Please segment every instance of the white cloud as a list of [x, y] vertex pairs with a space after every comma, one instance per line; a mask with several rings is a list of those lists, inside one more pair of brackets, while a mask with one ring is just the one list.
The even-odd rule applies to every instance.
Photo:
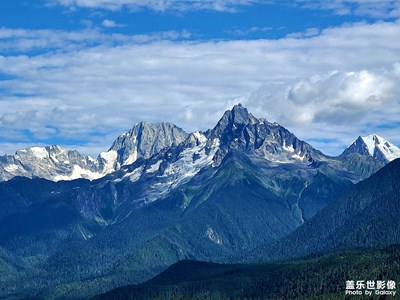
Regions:
[[116, 11], [125, 8], [134, 10], [143, 9], [149, 9], [162, 12], [169, 10], [182, 12], [196, 10], [206, 10], [236, 12], [241, 6], [250, 5], [276, 3], [276, 4], [301, 6], [306, 8], [331, 11], [337, 15], [353, 15], [366, 16], [379, 19], [396, 18], [400, 17], [400, 1], [396, 0], [301, 0], [285, 1], [273, 0], [46, 0], [50, 5], [60, 5], [72, 9], [81, 8], [102, 9]]
[[123, 27], [123, 25], [117, 23], [113, 20], [105, 19], [102, 21], [102, 26], [108, 28], [112, 28]]
[[240, 6], [252, 4], [259, 1], [251, 0], [49, 0], [49, 4], [56, 4], [71, 8], [75, 8], [80, 7], [97, 9], [98, 8], [115, 11], [115, 10], [119, 10], [125, 7], [134, 10], [147, 8], [157, 11], [173, 10], [178, 11], [201, 10], [226, 11], [233, 12]]
[[65, 48], [73, 46], [79, 45], [80, 47], [104, 42], [106, 37], [96, 30], [69, 31], [55, 30], [36, 30], [16, 29], [0, 28], [0, 50], [29, 51], [33, 49]]
[[[400, 43], [400, 24], [396, 22], [381, 22], [374, 24], [357, 24], [323, 30], [319, 35], [306, 38], [285, 38], [274, 40], [210, 41], [205, 42], [160, 40], [160, 36], [173, 39], [186, 33], [167, 33], [157, 34], [157, 39], [102, 34], [104, 43], [87, 46], [85, 39], [63, 40], [61, 34], [59, 42], [61, 49], [34, 56], [24, 55], [0, 56], [0, 71], [11, 79], [0, 81], [0, 136], [7, 140], [23, 135], [26, 129], [35, 137], [43, 139], [56, 137], [60, 140], [74, 141], [78, 137], [90, 144], [86, 153], [91, 149], [108, 148], [114, 138], [138, 121], [170, 121], [188, 130], [206, 129], [214, 125], [224, 111], [234, 104], [236, 97], [258, 90], [262, 86], [268, 86], [260, 91], [260, 100], [247, 101], [248, 108], [257, 116], [281, 123], [300, 137], [307, 140], [331, 137], [337, 139], [329, 145], [346, 143], [365, 131], [377, 131], [379, 124], [399, 119], [398, 85]], [[395, 129], [387, 129], [381, 134], [396, 143], [400, 143], [400, 138], [394, 134]], [[36, 35], [47, 43], [45, 34], [29, 31], [28, 35]], [[11, 30], [7, 34], [19, 35], [20, 40], [25, 38], [23, 33], [16, 33]], [[50, 32], [49, 39], [53, 39], [57, 32]], [[107, 42], [119, 38], [119, 44]], [[0, 34], [6, 35], [7, 31], [3, 29]]]
[[258, 32], [268, 32], [272, 30], [274, 28], [270, 27], [260, 27], [255, 26], [245, 29], [236, 28], [229, 30], [225, 31], [229, 34], [239, 36], [243, 36]]
[[[101, 45], [115, 46], [130, 43], [148, 43], [160, 40], [174, 40], [190, 38], [191, 34], [187, 30], [177, 31], [167, 31], [133, 35], [115, 34], [106, 34], [94, 28], [77, 31], [55, 30], [36, 30], [16, 29], [0, 28], [0, 50], [6, 51], [23, 52], [27, 53], [33, 50], [47, 51], [56, 49], [63, 52], [76, 50]], [[102, 25], [106, 27], [115, 26], [123, 26], [106, 19], [106, 23]]]
[[308, 28], [306, 31], [302, 32], [297, 32], [288, 34], [287, 37], [292, 38], [306, 38], [315, 36], [319, 35], [321, 30], [318, 28], [314, 28]]
[[[399, 65], [395, 64], [391, 69], [364, 70], [353, 72], [332, 72], [321, 76], [317, 75], [290, 84], [286, 83], [266, 85], [253, 93], [244, 101], [246, 105], [257, 107], [260, 114], [278, 120], [290, 128], [295, 128], [307, 139], [313, 140], [332, 138], [340, 139], [343, 146], [359, 135], [371, 133], [378, 130], [385, 136], [392, 135], [393, 128], [380, 128], [385, 124], [394, 124], [398, 122], [400, 111], [400, 76], [395, 72]], [[328, 147], [337, 147], [338, 140]], [[331, 154], [333, 149], [327, 149]], [[398, 138], [394, 139], [398, 142]]]
[[333, 11], [336, 15], [353, 15], [366, 16], [379, 19], [382, 18], [384, 19], [389, 18], [396, 18], [400, 17], [400, 1], [396, 0], [332, 0], [328, 1], [324, 0], [295, 0], [295, 5], [300, 5], [313, 9], [320, 9]]

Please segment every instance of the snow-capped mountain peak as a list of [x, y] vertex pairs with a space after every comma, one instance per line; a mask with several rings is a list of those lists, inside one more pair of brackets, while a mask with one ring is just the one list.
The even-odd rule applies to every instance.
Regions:
[[377, 134], [372, 134], [364, 137], [360, 137], [354, 142], [343, 152], [342, 156], [346, 156], [355, 153], [362, 155], [368, 156], [372, 157], [385, 164], [397, 158], [400, 158], [400, 149], [396, 146]]
[[400, 157], [400, 149], [380, 136], [375, 134], [371, 134], [371, 135], [362, 138], [367, 147], [368, 150], [371, 156], [381, 156], [388, 162]]
[[176, 146], [182, 142], [187, 138], [188, 134], [180, 128], [170, 123], [151, 123], [141, 122], [134, 125], [132, 129], [118, 137], [107, 152], [103, 152], [99, 155], [98, 160], [107, 172], [118, 169], [122, 166], [132, 164], [139, 158], [149, 159], [152, 155], [159, 153], [163, 149], [167, 147]]

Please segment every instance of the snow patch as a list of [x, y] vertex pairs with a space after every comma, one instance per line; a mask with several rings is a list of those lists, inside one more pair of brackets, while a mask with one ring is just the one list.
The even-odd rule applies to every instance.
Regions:
[[[136, 182], [141, 176], [144, 168], [143, 166], [141, 167], [136, 169], [132, 172], [128, 173], [123, 176], [123, 178], [130, 178], [128, 179], [132, 182]], [[117, 180], [119, 180], [118, 178]]]
[[[137, 143], [136, 145], [137, 138], [136, 136], [132, 136], [132, 143], [134, 146], [133, 150], [130, 154], [128, 158], [123, 162], [123, 165], [128, 165], [134, 163], [137, 159], [138, 155], [137, 148]], [[126, 133], [122, 135], [124, 137], [129, 135], [130, 134]]]
[[111, 150], [109, 151], [100, 153], [100, 157], [104, 160], [104, 173], [109, 173], [115, 170], [114, 166], [117, 159], [118, 154], [115, 150]]
[[207, 141], [207, 137], [205, 135], [198, 131], [195, 131], [193, 134], [196, 139], [201, 143], [206, 143]]
[[67, 175], [59, 175], [54, 177], [54, 181], [68, 180], [72, 180], [81, 178], [85, 178], [90, 180], [94, 180], [100, 178], [104, 176], [104, 173], [98, 173], [90, 171], [91, 170], [84, 169], [79, 166], [75, 165], [71, 174]]
[[375, 147], [375, 139], [376, 135], [370, 135], [366, 137], [362, 137], [362, 138], [364, 142], [367, 147], [369, 153], [372, 157], [374, 155]]
[[18, 170], [18, 166], [14, 164], [9, 165], [5, 166], [5, 168], [4, 168], [7, 172], [11, 173], [16, 171]]
[[286, 151], [293, 153], [295, 152], [295, 150], [292, 145], [286, 146], [286, 143], [284, 139], [283, 142], [282, 148]]
[[[181, 184], [187, 182], [191, 178], [197, 174], [201, 169], [208, 165], [212, 165], [214, 157], [219, 148], [219, 139], [214, 139], [209, 153], [206, 154], [207, 138], [199, 138], [198, 140], [202, 142], [199, 145], [192, 148], [188, 148], [182, 151], [177, 161], [168, 166], [164, 173], [164, 176], [168, 176], [172, 175], [173, 179], [172, 187], [175, 187]], [[198, 156], [195, 158], [193, 157]]]
[[129, 165], [133, 163], [137, 160], [137, 151], [135, 148], [133, 151], [127, 159], [123, 164], [124, 165]]
[[[219, 139], [214, 139], [211, 146], [208, 139], [201, 136], [201, 134], [196, 137], [198, 143], [194, 146], [186, 148], [178, 155], [177, 160], [169, 164], [161, 174], [154, 173], [160, 167], [161, 160], [151, 166], [146, 172], [147, 173], [153, 172], [153, 173], [157, 178], [156, 182], [148, 186], [141, 199], [137, 199], [138, 202], [149, 203], [160, 199], [173, 189], [181, 185], [186, 183], [203, 168], [209, 165], [212, 166], [214, 157], [219, 148]], [[140, 175], [139, 171], [136, 173], [132, 174], [133, 180], [137, 180]]]
[[294, 154], [293, 156], [292, 154], [292, 158], [303, 161], [305, 157], [305, 155], [298, 154]]
[[161, 163], [162, 163], [162, 160], [160, 160], [158, 161], [154, 164], [150, 166], [150, 168], [146, 170], [146, 173], [153, 173], [157, 171], [158, 171], [159, 168]]
[[210, 226], [208, 226], [206, 232], [207, 237], [212, 241], [218, 245], [222, 245], [223, 243], [222, 239], [219, 236]]
[[40, 159], [43, 159], [48, 157], [48, 153], [46, 149], [45, 148], [37, 147], [33, 147], [29, 149], [33, 154], [36, 157]]

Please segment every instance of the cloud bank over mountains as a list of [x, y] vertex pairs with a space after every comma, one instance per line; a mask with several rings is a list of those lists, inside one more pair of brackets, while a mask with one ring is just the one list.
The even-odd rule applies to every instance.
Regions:
[[[286, 126], [298, 136], [330, 154], [337, 154], [358, 135], [377, 132], [396, 143], [400, 143], [396, 126], [399, 114], [400, 52], [400, 21], [379, 21], [374, 23], [361, 22], [317, 30], [311, 35], [306, 32], [277, 39], [237, 40], [196, 40], [188, 30], [147, 33], [135, 35], [108, 33], [96, 28], [73, 31], [0, 28], [0, 48], [5, 54], [0, 57], [1, 82], [0, 147], [2, 153], [12, 153], [22, 145], [32, 146], [31, 141], [67, 143], [87, 154], [95, 154], [95, 149], [102, 149], [111, 142], [114, 136], [125, 131], [141, 119], [150, 122], [170, 121], [188, 131], [208, 129], [224, 111], [240, 100], [259, 116]], [[112, 1], [116, 5], [156, 5], [157, 1], [125, 1]], [[63, 1], [59, 3], [66, 6], [92, 6], [95, 1]], [[248, 5], [255, 1], [220, 1], [221, 5]], [[362, 6], [360, 1], [334, 1], [339, 5], [350, 2]], [[111, 1], [96, 1], [97, 5], [111, 5]], [[322, 141], [325, 136], [335, 136], [333, 141]], [[180, 1], [186, 5], [195, 5], [197, 1]], [[301, 0], [298, 5], [312, 5]], [[368, 5], [379, 5], [372, 0]]]

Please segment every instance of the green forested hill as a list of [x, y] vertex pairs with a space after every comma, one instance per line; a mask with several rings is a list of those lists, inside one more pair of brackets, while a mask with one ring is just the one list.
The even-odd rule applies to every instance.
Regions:
[[382, 249], [376, 249], [339, 252], [334, 254], [291, 261], [287, 262], [264, 264], [227, 264], [229, 265], [192, 261], [180, 261], [148, 282], [139, 285], [123, 287], [92, 298], [96, 300], [107, 299], [133, 299], [137, 300], [162, 299], [353, 299], [345, 297], [346, 280], [389, 280], [400, 281], [400, 245], [395, 245]]

